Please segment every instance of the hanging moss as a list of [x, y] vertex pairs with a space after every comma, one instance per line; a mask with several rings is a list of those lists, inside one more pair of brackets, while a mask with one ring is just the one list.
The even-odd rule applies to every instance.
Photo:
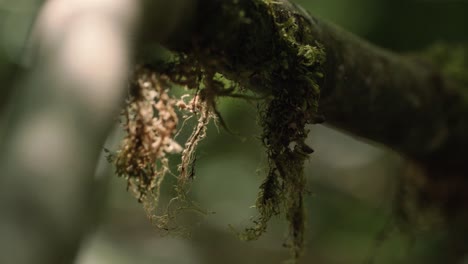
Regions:
[[[269, 87], [272, 97], [265, 105], [261, 113], [260, 119], [263, 130], [262, 139], [267, 151], [270, 170], [262, 186], [256, 205], [261, 216], [254, 220], [255, 226], [247, 229], [242, 238], [249, 240], [256, 239], [266, 230], [268, 221], [273, 215], [284, 214], [289, 224], [289, 234], [286, 246], [290, 248], [294, 261], [300, 257], [304, 244], [305, 221], [304, 204], [306, 181], [304, 174], [304, 163], [313, 150], [304, 143], [308, 133], [306, 125], [312, 123], [317, 123], [323, 120], [318, 113], [318, 102], [320, 95], [319, 80], [322, 75], [320, 68], [326, 58], [323, 49], [319, 44], [312, 45], [304, 43], [302, 39], [304, 33], [301, 29], [300, 18], [289, 12], [273, 1], [263, 1], [274, 19], [277, 34], [275, 43], [279, 43], [277, 60], [276, 67], [269, 69], [272, 82]], [[307, 72], [312, 73], [308, 75], [302, 74]]]
[[[322, 67], [325, 60], [324, 48], [316, 42], [308, 20], [301, 14], [296, 12], [287, 1], [254, 0], [248, 1], [225, 0], [215, 5], [203, 6], [203, 0], [200, 8], [210, 8], [204, 13], [216, 14], [216, 18], [211, 18], [209, 24], [201, 24], [196, 35], [205, 37], [191, 39], [190, 50], [175, 49], [178, 59], [168, 64], [153, 64], [151, 70], [168, 82], [188, 87], [193, 93], [190, 103], [183, 100], [171, 104], [198, 116], [198, 123], [182, 151], [182, 160], [180, 166], [175, 200], [186, 202], [188, 191], [187, 184], [190, 182], [195, 150], [198, 142], [206, 136], [206, 127], [210, 119], [216, 119], [222, 126], [226, 126], [216, 108], [216, 98], [222, 96], [230, 96], [238, 98], [250, 98], [244, 91], [248, 89], [263, 94], [264, 98], [259, 104], [259, 118], [263, 131], [261, 137], [267, 153], [269, 169], [265, 179], [261, 186], [256, 204], [259, 215], [253, 219], [254, 225], [239, 234], [243, 240], [258, 239], [266, 230], [270, 218], [277, 215], [284, 215], [289, 224], [289, 233], [285, 245], [290, 248], [293, 262], [300, 257], [304, 244], [305, 223], [304, 202], [306, 183], [304, 172], [304, 163], [313, 151], [305, 142], [308, 132], [305, 125], [323, 122], [323, 118], [319, 113], [320, 83], [323, 76]], [[116, 158], [117, 172], [128, 180], [130, 185], [137, 185], [137, 197], [145, 197], [156, 192], [152, 199], [157, 200], [162, 177], [152, 172], [163, 157], [149, 153], [145, 147], [134, 150], [132, 157], [150, 154], [151, 159], [144, 162], [146, 170], [136, 170], [126, 151], [128, 144], [126, 140]], [[152, 217], [158, 222], [157, 227], [167, 228], [169, 220], [174, 216], [167, 211], [158, 217]], [[145, 128], [134, 136], [127, 128], [127, 135], [145, 140]], [[226, 80], [237, 80], [227, 84], [219, 80], [219, 76]], [[153, 112], [153, 119], [165, 114], [160, 112]], [[160, 104], [161, 97], [153, 98], [157, 100], [151, 104]], [[157, 133], [153, 140], [160, 140], [162, 135]], [[218, 25], [223, 25], [223, 30], [218, 30]], [[131, 115], [130, 121], [139, 115]], [[163, 166], [162, 175], [168, 169]], [[135, 114], [143, 109], [134, 109]], [[149, 184], [139, 179], [148, 179]], [[168, 135], [175, 134], [172, 129]], [[151, 212], [157, 209], [151, 206]], [[130, 103], [127, 108], [134, 107]]]
[[[437, 67], [418, 58], [397, 55], [374, 46], [329, 24], [314, 18], [288, 0], [197, 0], [195, 15], [184, 34], [177, 30], [177, 37], [165, 44], [183, 58], [169, 67], [154, 67], [153, 71], [169, 77], [170, 82], [191, 87], [193, 94], [192, 100], [176, 103], [194, 113], [199, 121], [188, 144], [184, 145], [184, 151], [175, 201], [187, 201], [187, 185], [192, 179], [195, 145], [206, 136], [206, 125], [210, 119], [218, 119], [220, 124], [224, 124], [216, 108], [216, 98], [220, 96], [246, 97], [244, 90], [256, 92], [266, 99], [259, 103], [259, 117], [263, 130], [261, 137], [267, 151], [269, 170], [261, 186], [256, 204], [259, 215], [253, 219], [254, 224], [239, 235], [246, 240], [256, 239], [266, 231], [270, 218], [278, 215], [285, 216], [289, 224], [288, 245], [295, 261], [300, 256], [304, 243], [305, 222], [304, 213], [305, 180], [303, 166], [313, 149], [305, 144], [307, 132], [306, 125], [323, 122], [323, 118], [319, 112], [319, 100], [322, 92], [321, 108], [327, 115], [330, 124], [359, 136], [384, 144], [428, 167], [424, 174], [445, 175], [448, 168], [463, 168], [466, 163], [467, 125], [461, 113], [467, 112], [466, 71], [466, 51], [462, 48], [433, 48], [427, 56]], [[438, 192], [447, 188], [437, 180], [434, 184], [424, 184]], [[214, 76], [236, 81], [229, 87]], [[458, 208], [463, 208], [450, 200], [457, 195], [450, 194], [447, 200]], [[148, 180], [145, 173], [140, 178], [154, 182], [151, 172]], [[327, 45], [326, 64], [324, 48], [318, 40]], [[465, 186], [459, 180], [449, 186]], [[425, 191], [420, 201], [428, 201]], [[163, 222], [171, 220], [172, 216], [167, 214]], [[131, 171], [122, 176], [133, 178]], [[157, 189], [144, 189], [149, 194]], [[153, 167], [161, 161], [151, 161]], [[455, 175], [466, 175], [456, 170]], [[463, 192], [452, 192], [461, 196]], [[325, 66], [327, 75], [323, 74]]]

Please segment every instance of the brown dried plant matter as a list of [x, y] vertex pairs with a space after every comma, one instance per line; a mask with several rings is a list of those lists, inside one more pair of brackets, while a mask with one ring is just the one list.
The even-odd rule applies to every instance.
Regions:
[[[199, 92], [187, 102], [183, 101], [190, 95], [185, 95], [178, 99], [169, 96], [169, 89], [172, 84], [177, 83], [180, 76], [162, 74], [152, 69], [141, 67], [136, 68], [133, 80], [130, 84], [130, 91], [122, 115], [122, 124], [125, 134], [118, 151], [110, 156], [110, 160], [116, 165], [116, 174], [126, 179], [128, 188], [143, 206], [152, 223], [159, 229], [169, 231], [180, 229], [172, 221], [179, 212], [189, 208], [199, 212], [203, 212], [186, 198], [188, 191], [187, 185], [192, 176], [192, 167], [195, 160], [195, 151], [198, 144], [206, 135], [206, 128], [213, 116], [207, 103], [215, 98], [209, 99], [205, 96], [201, 96]], [[181, 161], [179, 168], [178, 184], [175, 188], [176, 195], [169, 203], [166, 209], [158, 210], [161, 185], [166, 175], [170, 173], [168, 155], [182, 153]], [[185, 113], [184, 118], [198, 117], [198, 123], [183, 148], [174, 139], [178, 131], [179, 120], [176, 110], [178, 108]], [[195, 89], [197, 83], [193, 82], [189, 89]]]
[[[255, 56], [255, 54], [225, 52], [218, 47], [211, 46], [207, 43], [195, 41], [195, 49], [188, 53], [178, 53], [175, 62], [164, 65], [153, 65], [158, 68], [155, 72], [164, 72], [168, 77], [159, 74], [159, 83], [163, 77], [175, 84], [185, 86], [196, 91], [195, 96], [188, 104], [180, 100], [178, 105], [197, 116], [198, 122], [191, 136], [184, 147], [176, 189], [176, 197], [169, 202], [169, 207], [173, 208], [177, 206], [176, 212], [187, 207], [193, 209], [193, 204], [186, 198], [188, 190], [187, 184], [193, 176], [191, 166], [195, 159], [194, 151], [199, 141], [205, 137], [207, 124], [214, 116], [222, 126], [226, 126], [216, 108], [216, 98], [223, 96], [250, 99], [238, 89], [242, 85], [248, 89], [255, 85], [259, 92], [268, 91], [259, 105], [260, 121], [263, 131], [261, 138], [267, 153], [269, 171], [265, 180], [261, 186], [256, 204], [259, 215], [253, 218], [253, 226], [240, 233], [240, 237], [246, 240], [256, 240], [266, 231], [269, 220], [276, 215], [284, 215], [289, 225], [286, 247], [290, 248], [293, 264], [301, 256], [304, 245], [305, 224], [304, 199], [306, 193], [306, 179], [304, 173], [304, 164], [313, 150], [304, 143], [308, 132], [305, 125], [318, 123], [324, 121], [318, 110], [318, 103], [320, 96], [320, 85], [323, 78], [322, 67], [325, 60], [325, 52], [323, 46], [315, 41], [307, 27], [307, 20], [283, 6], [282, 2], [262, 0], [255, 0], [251, 6], [256, 13], [251, 18], [269, 17], [273, 31], [269, 37], [274, 39], [275, 46], [267, 48], [274, 54], [268, 62], [265, 57], [254, 61], [264, 63], [261, 68], [256, 67], [254, 72], [249, 71], [243, 72], [242, 68], [251, 69], [252, 65], [245, 65], [244, 56]], [[150, 167], [146, 171], [150, 178], [157, 183], [155, 187], [143, 185], [139, 195], [151, 193], [155, 190], [156, 202], [163, 174], [167, 172], [167, 161], [164, 154], [158, 162], [158, 155], [153, 155], [151, 160], [145, 162]], [[226, 1], [221, 10], [238, 10], [242, 12], [228, 12], [227, 16], [235, 19], [239, 17], [239, 13], [250, 14], [247, 10], [240, 10], [235, 2]], [[169, 212], [156, 219], [160, 227], [165, 227], [174, 215]], [[237, 81], [237, 85], [226, 85], [226, 80], [217, 78], [221, 74]], [[230, 26], [248, 29], [242, 19]], [[137, 169], [136, 173], [126, 172], [127, 180], [140, 174]], [[248, 46], [256, 44], [253, 40], [242, 45], [247, 50], [253, 50]], [[225, 36], [220, 37], [216, 35], [222, 43], [226, 43]], [[161, 166], [154, 174], [155, 164]], [[217, 54], [222, 54], [221, 59], [212, 56]], [[256, 77], [262, 78], [261, 82], [255, 81]], [[143, 174], [136, 179], [146, 179]], [[159, 134], [152, 140], [159, 140]], [[228, 63], [230, 57], [234, 62]], [[171, 130], [171, 136], [176, 130]], [[154, 206], [149, 208], [154, 212]]]
[[179, 120], [175, 110], [176, 100], [170, 98], [167, 92], [167, 77], [157, 75], [142, 68], [136, 70], [137, 78], [131, 83], [130, 92], [123, 113], [123, 127], [126, 133], [120, 148], [115, 157], [116, 173], [127, 180], [129, 190], [144, 204], [149, 214], [157, 205], [161, 184], [168, 170], [168, 161], [167, 154], [182, 152], [182, 147], [173, 139]]

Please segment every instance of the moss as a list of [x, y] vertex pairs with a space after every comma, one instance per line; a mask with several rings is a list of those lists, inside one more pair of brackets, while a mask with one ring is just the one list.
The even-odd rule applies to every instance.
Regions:
[[[240, 234], [241, 239], [250, 240], [259, 238], [266, 230], [270, 218], [277, 215], [284, 215], [289, 224], [289, 233], [286, 245], [291, 251], [293, 263], [297, 260], [301, 254], [304, 244], [305, 223], [304, 202], [306, 183], [304, 172], [304, 163], [313, 151], [305, 142], [308, 132], [305, 125], [323, 122], [323, 118], [318, 112], [320, 93], [320, 83], [323, 76], [322, 67], [325, 60], [324, 48], [316, 42], [308, 20], [294, 10], [288, 1], [253, 0], [248, 1], [226, 0], [218, 1], [216, 5], [207, 5], [205, 1], [200, 1], [201, 8], [207, 14], [218, 14], [207, 21], [200, 22], [199, 31], [190, 42], [189, 49], [175, 49], [179, 59], [169, 64], [158, 64], [153, 70], [168, 77], [169, 82], [190, 87], [195, 93], [190, 105], [193, 112], [197, 113], [199, 117], [198, 125], [183, 150], [176, 200], [186, 202], [187, 191], [186, 184], [191, 180], [190, 169], [194, 161], [194, 152], [198, 141], [205, 137], [207, 124], [211, 118], [217, 119], [221, 125], [226, 126], [216, 108], [216, 98], [220, 96], [228, 96], [248, 98], [242, 91], [252, 90], [264, 95], [266, 99], [259, 103], [260, 112], [259, 117], [263, 130], [261, 138], [267, 152], [269, 168], [266, 178], [261, 186], [256, 203], [259, 215], [253, 219], [254, 225]], [[166, 224], [169, 214], [164, 214], [160, 222]], [[228, 83], [224, 80], [236, 80]]]
[[289, 234], [286, 245], [292, 250], [293, 262], [297, 260], [301, 254], [304, 244], [305, 221], [304, 212], [304, 201], [306, 182], [304, 174], [304, 163], [313, 151], [305, 142], [308, 132], [305, 126], [311, 123], [318, 123], [324, 120], [318, 113], [318, 102], [320, 95], [319, 83], [322, 76], [321, 67], [325, 59], [325, 53], [322, 46], [310, 39], [313, 37], [306, 30], [304, 19], [286, 8], [280, 3], [272, 1], [259, 1], [259, 5], [266, 9], [273, 20], [274, 29], [273, 53], [277, 55], [258, 73], [262, 78], [263, 91], [269, 91], [271, 98], [261, 107], [260, 122], [263, 128], [262, 140], [267, 150], [268, 161], [270, 169], [264, 182], [261, 186], [256, 205], [260, 214], [254, 221], [254, 226], [245, 230], [241, 237], [247, 240], [257, 239], [266, 230], [269, 219], [275, 215], [284, 214], [289, 224]]

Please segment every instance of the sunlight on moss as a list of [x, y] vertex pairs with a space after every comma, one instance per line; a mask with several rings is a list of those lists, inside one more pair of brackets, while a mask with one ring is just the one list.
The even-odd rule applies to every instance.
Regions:
[[[236, 17], [230, 26], [236, 28], [252, 23], [256, 17], [267, 16], [272, 18], [273, 34], [276, 54], [269, 65], [255, 73], [239, 72], [233, 76], [231, 69], [239, 69], [249, 60], [242, 58], [233, 59], [233, 65], [225, 64], [231, 60], [215, 59], [209, 55], [220, 51], [218, 47], [211, 47], [202, 43], [193, 45], [205, 47], [189, 53], [178, 52], [174, 61], [169, 63], [157, 63], [146, 69], [150, 72], [137, 76], [137, 81], [149, 73], [154, 83], [151, 86], [157, 95], [150, 98], [132, 96], [127, 107], [125, 129], [128, 135], [114, 159], [117, 166], [117, 174], [126, 178], [139, 201], [143, 203], [151, 218], [158, 228], [170, 230], [171, 223], [180, 211], [191, 209], [204, 213], [188, 196], [190, 182], [194, 177], [195, 152], [199, 141], [206, 137], [206, 129], [211, 119], [227, 130], [227, 125], [217, 109], [216, 99], [220, 97], [228, 97], [239, 98], [258, 102], [259, 112], [259, 123], [263, 129], [261, 139], [266, 149], [269, 169], [266, 178], [260, 187], [256, 205], [259, 215], [252, 219], [254, 225], [237, 234], [244, 240], [256, 240], [267, 230], [268, 222], [273, 216], [284, 215], [290, 225], [285, 246], [290, 249], [293, 263], [301, 256], [304, 245], [305, 222], [304, 199], [306, 192], [306, 180], [304, 174], [304, 163], [313, 151], [305, 142], [308, 132], [305, 125], [320, 123], [324, 120], [318, 111], [318, 102], [320, 95], [319, 83], [323, 76], [321, 67], [325, 60], [324, 48], [313, 40], [313, 36], [304, 25], [308, 23], [305, 19], [284, 6], [282, 1], [255, 0], [250, 3], [254, 7], [253, 12], [243, 8], [237, 1], [226, 1], [223, 7], [228, 16]], [[161, 214], [156, 214], [161, 182], [168, 171], [166, 154], [170, 152], [165, 149], [156, 153], [149, 146], [159, 143], [154, 142], [167, 142], [175, 150], [182, 153], [175, 196]], [[186, 114], [186, 119], [194, 117], [198, 120], [191, 135], [182, 149], [173, 139], [177, 131], [179, 123], [172, 109], [176, 106]], [[192, 95], [185, 95], [178, 99], [169, 99], [167, 94], [170, 84], [176, 84], [187, 88]], [[256, 80], [262, 79], [256, 86], [260, 86], [259, 91], [268, 91], [268, 95], [252, 96], [246, 93], [245, 84], [250, 87]], [[248, 50], [255, 45], [255, 40], [247, 40], [244, 44]], [[137, 93], [141, 93], [147, 88], [144, 81], [143, 85], [137, 86]], [[144, 121], [136, 130], [131, 128], [131, 123]], [[170, 127], [165, 126], [164, 118], [171, 118], [172, 122]], [[239, 83], [230, 81], [231, 76], [240, 78]], [[214, 38], [224, 38], [222, 34]], [[154, 106], [146, 110], [142, 107]], [[150, 116], [140, 117], [142, 113]], [[162, 129], [154, 126], [162, 125]]]
[[[321, 76], [320, 68], [325, 59], [325, 54], [323, 49], [320, 45], [314, 46], [303, 44], [298, 40], [298, 36], [302, 33], [299, 27], [300, 23], [294, 14], [282, 8], [278, 2], [264, 1], [274, 18], [278, 34], [278, 43], [281, 43], [283, 53], [279, 54], [281, 68], [275, 69], [275, 73], [284, 77], [284, 83], [274, 83], [269, 89], [273, 94], [261, 111], [260, 122], [263, 128], [262, 140], [267, 150], [269, 169], [266, 180], [260, 187], [260, 191], [256, 206], [261, 215], [253, 220], [255, 225], [241, 234], [241, 238], [248, 240], [256, 239], [266, 231], [269, 219], [274, 215], [284, 214], [289, 224], [289, 234], [285, 244], [291, 251], [293, 263], [301, 256], [304, 245], [305, 224], [304, 199], [306, 192], [306, 180], [304, 174], [304, 163], [313, 151], [305, 142], [308, 132], [305, 126], [311, 123], [320, 123], [323, 119], [318, 112], [319, 89], [318, 80]], [[309, 76], [295, 78], [287, 75], [290, 71], [299, 73], [312, 72]]]

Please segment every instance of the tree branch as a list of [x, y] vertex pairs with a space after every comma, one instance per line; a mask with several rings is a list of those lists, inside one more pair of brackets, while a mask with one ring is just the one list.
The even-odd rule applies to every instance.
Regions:
[[[398, 216], [417, 226], [421, 219], [437, 219], [432, 226], [443, 224], [463, 227], [468, 217], [465, 213], [468, 200], [467, 156], [464, 150], [468, 148], [468, 118], [468, 86], [466, 65], [458, 68], [456, 75], [447, 70], [447, 57], [439, 61], [428, 56], [401, 55], [384, 50], [313, 16], [289, 0], [197, 0], [195, 14], [176, 32], [163, 44], [170, 49], [183, 52], [199, 58], [205, 64], [246, 88], [265, 95], [285, 97], [286, 106], [299, 106], [303, 111], [305, 119], [310, 123], [320, 123], [316, 105], [318, 92], [317, 83], [320, 88], [319, 113], [325, 117], [326, 124], [355, 135], [384, 145], [398, 152], [409, 161], [400, 181], [402, 192], [395, 205]], [[276, 117], [271, 118], [280, 131], [287, 130], [291, 124], [288, 116]], [[300, 107], [297, 102], [302, 95], [304, 107]], [[288, 109], [292, 116], [298, 117], [296, 110]], [[322, 48], [326, 54], [325, 61], [320, 57]]]
[[[186, 36], [185, 41], [167, 42], [169, 48], [190, 53], [196, 51], [210, 57], [222, 73], [256, 91], [268, 93], [263, 87], [269, 87], [272, 78], [263, 69], [270, 69], [272, 64], [278, 64], [279, 52], [288, 52], [279, 48], [278, 38], [279, 30], [274, 20], [273, 16], [286, 23], [292, 17], [299, 28], [296, 37], [299, 41], [296, 52], [302, 45], [322, 45], [326, 53], [326, 61], [323, 67], [324, 77], [320, 85], [321, 97], [319, 110], [325, 116], [327, 124], [361, 137], [383, 144], [410, 158], [427, 163], [435, 161], [439, 164], [461, 165], [468, 159], [464, 152], [468, 145], [468, 138], [465, 134], [468, 129], [468, 122], [465, 117], [468, 113], [468, 88], [443, 74], [441, 70], [431, 63], [420, 58], [395, 54], [372, 45], [334, 26], [315, 18], [288, 0], [273, 1], [267, 0], [241, 0], [237, 1], [203, 0], [198, 2], [198, 9], [190, 23], [192, 27], [176, 33], [180, 36]], [[291, 72], [289, 76], [283, 78], [282, 83], [287, 85], [289, 80], [293, 83], [302, 76], [307, 77], [311, 72]], [[288, 54], [285, 56], [295, 56], [298, 54]]]

